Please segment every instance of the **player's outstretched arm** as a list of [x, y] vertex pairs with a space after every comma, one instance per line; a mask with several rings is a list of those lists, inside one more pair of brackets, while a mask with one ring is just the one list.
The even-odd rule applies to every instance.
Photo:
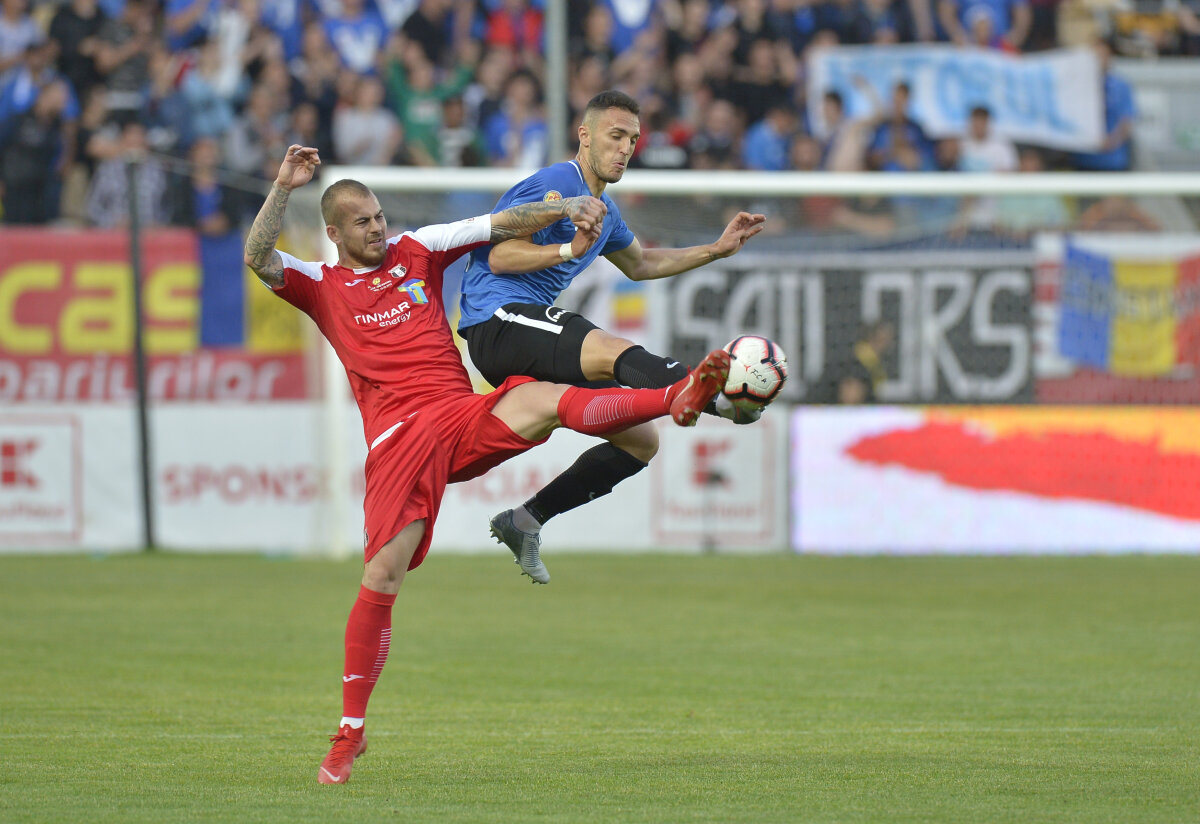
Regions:
[[518, 204], [491, 216], [491, 243], [496, 244], [515, 238], [527, 237], [567, 217], [580, 230], [587, 232], [599, 227], [607, 210], [603, 202], [590, 196], [579, 196], [551, 202], [534, 202]]
[[317, 149], [292, 145], [288, 149], [280, 169], [263, 206], [256, 217], [247, 235], [244, 248], [244, 261], [269, 287], [280, 288], [284, 283], [282, 259], [275, 248], [282, 228], [282, 219], [290, 192], [312, 180], [317, 166], [321, 163]]
[[596, 224], [590, 231], [577, 230], [573, 239], [568, 244], [554, 245], [538, 245], [526, 238], [517, 238], [494, 245], [489, 254], [489, 267], [494, 274], [514, 274], [536, 272], [567, 261], [582, 257], [600, 236], [601, 224]]
[[626, 248], [606, 256], [608, 260], [618, 267], [626, 276], [635, 281], [655, 279], [672, 276], [698, 267], [717, 259], [728, 257], [739, 251], [750, 238], [762, 231], [765, 215], [739, 212], [729, 223], [719, 238], [714, 243], [684, 248], [666, 249], [644, 249], [636, 239]]

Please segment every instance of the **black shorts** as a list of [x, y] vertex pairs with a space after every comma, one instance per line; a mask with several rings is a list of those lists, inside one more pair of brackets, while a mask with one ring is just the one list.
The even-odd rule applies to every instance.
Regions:
[[460, 334], [466, 340], [471, 360], [485, 379], [494, 386], [498, 386], [507, 378], [514, 375], [526, 375], [542, 381], [591, 386], [616, 386], [615, 382], [587, 382], [580, 365], [583, 340], [590, 331], [599, 328], [579, 314], [556, 307], [537, 304], [511, 303], [504, 306], [488, 320], [460, 330]]

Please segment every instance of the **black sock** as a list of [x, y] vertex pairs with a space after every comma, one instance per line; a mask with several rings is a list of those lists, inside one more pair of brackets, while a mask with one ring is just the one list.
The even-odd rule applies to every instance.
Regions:
[[[626, 386], [637, 388], [664, 388], [673, 384], [685, 377], [689, 370], [685, 365], [649, 353], [643, 347], [635, 346], [624, 351], [614, 363], [614, 377], [620, 383]], [[711, 415], [717, 415], [714, 398], [706, 407], [704, 411]]]
[[665, 388], [688, 376], [688, 367], [684, 364], [654, 355], [648, 352], [641, 346], [634, 346], [621, 353], [616, 360], [614, 366], [614, 377], [621, 384], [635, 388]]
[[616, 484], [644, 469], [648, 465], [622, 450], [606, 442], [587, 450], [567, 469], [549, 483], [524, 504], [525, 508], [542, 525], [551, 518], [611, 492]]

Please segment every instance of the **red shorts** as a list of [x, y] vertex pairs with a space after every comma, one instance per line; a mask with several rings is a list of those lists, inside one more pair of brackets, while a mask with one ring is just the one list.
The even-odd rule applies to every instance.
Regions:
[[546, 440], [531, 441], [519, 436], [491, 412], [500, 399], [515, 386], [535, 380], [525, 376], [513, 376], [488, 395], [468, 394], [412, 413], [369, 452], [365, 466], [365, 561], [369, 560], [409, 523], [425, 518], [426, 530], [408, 568], [415, 568], [425, 559], [446, 485], [475, 478], [500, 463]]

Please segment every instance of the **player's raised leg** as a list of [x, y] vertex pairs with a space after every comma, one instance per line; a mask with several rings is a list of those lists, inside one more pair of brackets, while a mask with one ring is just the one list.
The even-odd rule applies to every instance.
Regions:
[[[728, 353], [716, 349], [686, 376], [666, 389], [631, 389], [625, 388], [589, 389], [542, 382], [527, 383], [516, 387], [497, 403], [492, 412], [518, 434], [531, 440], [544, 438], [557, 428], [567, 428], [586, 434], [601, 436], [632, 427], [669, 414], [678, 426], [693, 426], [704, 408], [724, 387], [730, 364]], [[509, 547], [522, 570], [536, 582], [548, 583], [549, 575], [540, 559], [540, 534], [535, 530], [527, 532], [514, 523], [512, 509], [491, 519], [492, 535]]]
[[[596, 327], [584, 338], [580, 355], [581, 368], [589, 380], [613, 379], [626, 386], [641, 388], [652, 388], [669, 386], [687, 374], [687, 368], [675, 360], [654, 354], [631, 341], [613, 335]], [[737, 424], [747, 424], [758, 420], [760, 415], [735, 407], [727, 397], [719, 393], [705, 409], [706, 413], [725, 418]]]
[[343, 715], [337, 733], [331, 737], [332, 747], [319, 767], [318, 780], [320, 784], [342, 784], [348, 782], [355, 759], [366, 751], [365, 716], [369, 698], [386, 662], [390, 646], [392, 609], [410, 562], [425, 533], [424, 519], [409, 524], [366, 563], [361, 588], [347, 622], [345, 638], [345, 661], [343, 677]]
[[513, 388], [500, 399], [492, 411], [516, 433], [532, 440], [544, 438], [557, 428], [566, 428], [586, 434], [601, 436], [670, 414], [677, 426], [693, 426], [704, 407], [723, 388], [730, 365], [729, 353], [718, 349], [708, 354], [695, 369], [666, 389], [638, 389], [621, 387], [593, 389], [538, 381], [521, 384]]

